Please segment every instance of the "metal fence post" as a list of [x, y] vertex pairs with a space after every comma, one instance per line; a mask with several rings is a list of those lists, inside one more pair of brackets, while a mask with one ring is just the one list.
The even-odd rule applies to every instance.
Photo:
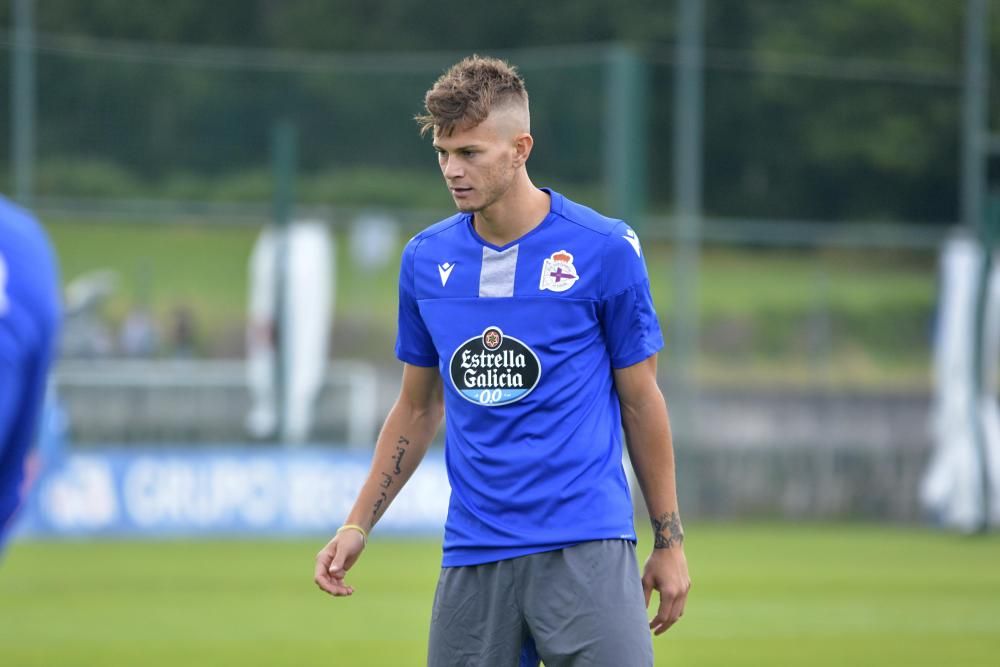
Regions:
[[677, 226], [674, 286], [674, 312], [670, 320], [673, 332], [668, 334], [673, 354], [669, 371], [670, 385], [676, 389], [676, 395], [671, 401], [679, 408], [676, 421], [680, 433], [692, 434], [695, 425], [694, 368], [698, 353], [699, 321], [699, 273], [702, 206], [702, 143], [704, 68], [704, 0], [678, 0], [678, 27], [675, 84], [674, 174], [675, 217]]
[[11, 111], [12, 189], [15, 200], [26, 206], [31, 206], [33, 197], [33, 178], [35, 151], [35, 45], [34, 22], [34, 0], [13, 0], [13, 54], [11, 68], [11, 93], [10, 97]]
[[609, 47], [606, 55], [604, 179], [610, 215], [626, 220], [633, 228], [641, 229], [646, 211], [647, 149], [646, 131], [647, 85], [647, 72], [644, 61], [634, 48], [620, 43]]
[[293, 212], [295, 197], [294, 189], [297, 152], [295, 128], [291, 121], [284, 119], [277, 122], [274, 128], [272, 152], [274, 185], [273, 198], [273, 216], [276, 227], [275, 262], [275, 273], [277, 302], [276, 307], [275, 384], [278, 407], [277, 437], [286, 443], [290, 442], [287, 419], [289, 395], [288, 379], [290, 344], [287, 327], [289, 322], [286, 292], [288, 265], [288, 231]]

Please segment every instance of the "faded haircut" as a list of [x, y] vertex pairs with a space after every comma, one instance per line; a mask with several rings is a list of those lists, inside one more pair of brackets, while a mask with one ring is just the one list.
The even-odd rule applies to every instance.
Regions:
[[457, 127], [473, 127], [484, 121], [493, 109], [515, 103], [527, 106], [528, 96], [523, 80], [515, 67], [499, 59], [472, 55], [457, 63], [444, 73], [426, 93], [424, 102], [427, 113], [415, 116], [422, 136], [434, 128], [438, 135], [450, 136]]

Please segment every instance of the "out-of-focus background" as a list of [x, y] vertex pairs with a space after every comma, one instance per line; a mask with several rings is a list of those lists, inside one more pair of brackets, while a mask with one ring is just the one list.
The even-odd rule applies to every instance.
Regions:
[[139, 0], [10, 0], [0, 4], [0, 192], [37, 213], [56, 247], [64, 280], [67, 321], [35, 465], [38, 472], [15, 539], [0, 568], [0, 664], [255, 664], [422, 665], [447, 492], [440, 441], [378, 530], [356, 570], [354, 599], [327, 600], [311, 586], [312, 556], [342, 521], [363, 478], [377, 429], [396, 395], [402, 366], [393, 357], [399, 252], [411, 235], [454, 211], [428, 143], [414, 124], [425, 91], [448, 65], [473, 52], [504, 57], [520, 68], [531, 96], [535, 145], [529, 168], [534, 181], [632, 224], [641, 237], [666, 343], [659, 368], [674, 427], [680, 499], [694, 586], [683, 622], [656, 641], [658, 664], [740, 665], [844, 664], [994, 665], [1000, 657], [1000, 492], [1000, 428], [995, 406], [1000, 328], [991, 248], [1000, 231], [997, 160], [1000, 149], [1000, 4], [994, 0], [648, 0], [475, 3]]

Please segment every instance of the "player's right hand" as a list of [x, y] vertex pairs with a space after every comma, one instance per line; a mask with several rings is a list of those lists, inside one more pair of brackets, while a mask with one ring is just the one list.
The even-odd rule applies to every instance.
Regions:
[[364, 539], [358, 531], [348, 530], [337, 535], [322, 549], [317, 553], [314, 578], [314, 582], [319, 588], [336, 597], [353, 595], [354, 588], [346, 584], [344, 580], [346, 573], [357, 560], [365, 546]]

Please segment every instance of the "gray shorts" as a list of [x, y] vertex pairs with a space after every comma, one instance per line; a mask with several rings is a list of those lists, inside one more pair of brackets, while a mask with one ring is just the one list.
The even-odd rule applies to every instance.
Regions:
[[540, 658], [547, 667], [648, 667], [653, 665], [652, 643], [633, 543], [623, 540], [585, 542], [572, 547], [474, 566], [442, 568], [433, 605], [428, 656], [428, 667], [537, 667]]

